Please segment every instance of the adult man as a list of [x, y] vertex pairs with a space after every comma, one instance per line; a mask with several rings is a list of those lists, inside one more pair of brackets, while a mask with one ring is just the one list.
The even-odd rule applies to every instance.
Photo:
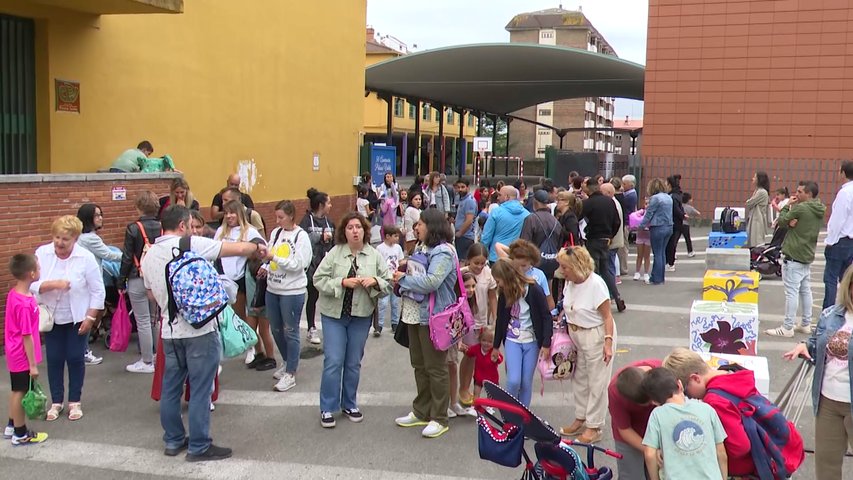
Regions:
[[[620, 273], [622, 266], [620, 263], [618, 271], [616, 264], [618, 250], [624, 246], [624, 232], [625, 226], [623, 222], [624, 217], [622, 204], [619, 200], [617, 191], [613, 182], [602, 184], [600, 189], [603, 194], [613, 199], [618, 211], [620, 221], [618, 231], [609, 244], [609, 266], [614, 276], [615, 284], [617, 285], [621, 284]], [[619, 180], [615, 178], [613, 180]]]
[[[209, 322], [200, 328], [196, 328], [187, 323], [179, 313], [172, 322], [168, 313], [169, 298], [165, 276], [167, 264], [173, 259], [173, 250], [179, 247], [180, 238], [190, 235], [191, 213], [186, 207], [175, 205], [166, 209], [161, 216], [162, 234], [149, 249], [141, 263], [145, 286], [157, 302], [162, 312], [162, 335], [165, 366], [160, 404], [160, 420], [164, 430], [165, 456], [175, 456], [187, 448], [186, 461], [200, 461], [224, 459], [231, 456], [231, 449], [213, 445], [210, 436], [210, 397], [219, 364], [221, 347], [216, 322]], [[191, 250], [211, 262], [221, 257], [238, 256], [248, 257], [259, 253], [262, 257], [266, 255], [265, 246], [249, 242], [231, 242], [225, 243], [193, 235], [190, 242]], [[186, 434], [181, 415], [181, 399], [183, 395], [184, 383], [188, 380], [192, 390], [188, 411], [189, 437]]]
[[623, 199], [622, 203], [623, 211], [623, 225], [624, 245], [618, 251], [621, 273], [623, 275], [627, 274], [628, 261], [629, 231], [629, 216], [637, 210], [638, 200], [638, 195], [635, 189], [636, 178], [632, 175], [628, 174], [623, 176], [621, 181], [622, 183]]
[[[785, 317], [782, 327], [765, 330], [766, 334], [775, 336], [792, 337], [794, 332], [809, 333], [812, 314], [812, 294], [810, 284], [810, 268], [815, 256], [815, 248], [826, 211], [826, 207], [817, 199], [818, 185], [812, 181], [800, 181], [796, 195], [791, 197], [788, 204], [781, 210], [777, 221], [779, 225], [787, 226], [788, 230], [782, 245], [782, 275], [785, 292]], [[802, 309], [802, 320], [799, 326], [794, 327], [794, 318], [797, 312], [798, 296]]]
[[130, 149], [126, 150], [116, 158], [109, 170], [111, 173], [132, 173], [141, 171], [146, 159], [153, 153], [153, 146], [149, 141], [144, 140], [139, 143], [135, 149]]
[[[533, 204], [534, 212], [525, 218], [519, 238], [529, 241], [538, 247], [545, 254], [556, 254], [563, 243], [562, 236], [562, 228], [549, 207], [550, 196], [547, 190], [540, 188], [533, 194]], [[546, 265], [539, 265], [548, 279], [552, 280], [556, 267], [556, 256], [553, 260], [549, 258]], [[555, 246], [557, 250], [551, 252], [545, 250], [553, 250]], [[546, 242], [550, 243], [550, 247], [546, 247]]]
[[[244, 203], [247, 218], [252, 226], [256, 228], [262, 235], [265, 235], [265, 225], [262, 217], [259, 212], [250, 207], [246, 207]], [[238, 189], [234, 187], [230, 187], [223, 190], [221, 194], [221, 198], [223, 205], [231, 201], [241, 201], [242, 192]]]
[[846, 180], [837, 194], [833, 203], [827, 227], [827, 235], [825, 241], [825, 253], [826, 262], [823, 279], [825, 287], [825, 294], [823, 302], [824, 309], [835, 304], [838, 281], [853, 256], [853, 161], [844, 161], [840, 170]]
[[610, 259], [609, 250], [609, 245], [612, 239], [618, 232], [621, 225], [621, 221], [616, 204], [612, 198], [602, 194], [601, 187], [596, 181], [591, 181], [586, 185], [590, 192], [589, 198], [583, 202], [581, 218], [587, 220], [586, 233], [586, 247], [595, 262], [595, 272], [600, 275], [607, 285], [610, 295], [615, 300], [619, 313], [626, 309], [625, 303], [621, 298], [615, 282], [615, 278], [609, 266]]
[[211, 223], [216, 223], [216, 227], [220, 224], [224, 216], [224, 212], [221, 210], [224, 204], [222, 196], [225, 190], [231, 188], [236, 188], [240, 194], [239, 198], [247, 208], [254, 208], [254, 204], [250, 195], [240, 192], [239, 189], [241, 181], [240, 176], [236, 173], [231, 173], [226, 180], [226, 187], [214, 196], [211, 206], [210, 212], [212, 221]]
[[458, 178], [455, 185], [458, 195], [458, 199], [454, 223], [455, 231], [455, 242], [458, 258], [462, 260], [467, 259], [468, 251], [474, 242], [475, 234], [473, 223], [477, 213], [477, 205], [473, 197], [469, 191], [470, 182], [462, 178]]
[[524, 207], [518, 199], [518, 190], [511, 186], [505, 186], [500, 189], [498, 200], [500, 204], [490, 215], [484, 226], [481, 241], [489, 250], [489, 261], [493, 263], [498, 260], [496, 249], [496, 244], [508, 245], [519, 238], [523, 225], [524, 219], [530, 214]]

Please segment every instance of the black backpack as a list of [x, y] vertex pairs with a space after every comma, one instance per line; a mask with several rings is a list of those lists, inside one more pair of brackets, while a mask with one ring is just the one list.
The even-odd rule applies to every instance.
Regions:
[[[558, 222], [555, 222], [550, 232], [547, 232], [546, 236], [539, 246], [541, 258], [539, 268], [545, 275], [547, 279], [552, 279], [559, 265], [557, 261], [557, 255], [560, 249], [560, 243], [559, 234], [562, 228]], [[546, 227], [538, 215], [534, 214], [533, 215], [542, 227], [544, 232]]]
[[739, 230], [738, 212], [730, 207], [725, 207], [721, 213], [720, 218], [720, 228], [723, 233], [737, 233]]

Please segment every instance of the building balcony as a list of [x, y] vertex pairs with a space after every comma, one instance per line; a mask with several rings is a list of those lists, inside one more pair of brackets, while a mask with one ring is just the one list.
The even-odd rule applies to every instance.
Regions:
[[112, 14], [122, 14], [183, 13], [183, 0], [28, 0], [32, 3], [42, 4], [79, 12], [99, 15]]

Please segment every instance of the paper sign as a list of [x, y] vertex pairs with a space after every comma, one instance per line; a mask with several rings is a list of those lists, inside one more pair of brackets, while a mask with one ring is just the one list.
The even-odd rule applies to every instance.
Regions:
[[127, 200], [127, 192], [125, 187], [113, 187], [111, 191], [113, 201], [123, 201]]
[[80, 113], [80, 82], [67, 81], [55, 79], [55, 110], [65, 112]]

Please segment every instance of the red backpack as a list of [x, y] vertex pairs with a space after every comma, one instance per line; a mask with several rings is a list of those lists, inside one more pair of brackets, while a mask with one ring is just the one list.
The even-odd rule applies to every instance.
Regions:
[[744, 428], [750, 442], [751, 457], [755, 466], [755, 473], [760, 480], [784, 480], [790, 477], [804, 461], [805, 454], [803, 441], [794, 424], [786, 418], [775, 404], [762, 395], [756, 394], [741, 398], [719, 389], [709, 389], [707, 393], [713, 393], [729, 401], [739, 410]]

